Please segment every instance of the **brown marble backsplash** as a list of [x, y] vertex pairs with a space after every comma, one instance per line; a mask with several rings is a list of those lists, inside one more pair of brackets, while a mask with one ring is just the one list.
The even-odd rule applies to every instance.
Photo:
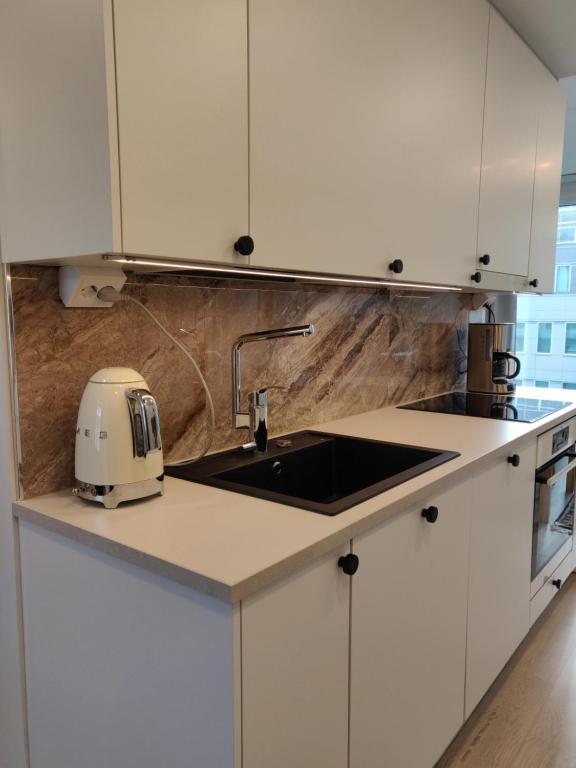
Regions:
[[[195, 354], [213, 394], [216, 409], [217, 429], [212, 451], [238, 445], [246, 440], [246, 431], [232, 429], [231, 346], [238, 335], [246, 332], [313, 322], [318, 332], [313, 336], [247, 345], [243, 350], [243, 387], [246, 392], [258, 386], [282, 386], [270, 394], [270, 417], [273, 434], [280, 434], [329, 420], [445, 391], [460, 384], [457, 322], [465, 319], [459, 297], [451, 294], [405, 295], [380, 290], [214, 281], [166, 276], [130, 276], [125, 290], [143, 302]], [[208, 415], [203, 391], [188, 360], [163, 336], [138, 306], [127, 302], [108, 309], [66, 309], [58, 298], [58, 269], [38, 266], [12, 269], [12, 281], [24, 493], [29, 497], [72, 486], [74, 478], [74, 445], [76, 416], [82, 392], [92, 372], [107, 366], [133, 367], [144, 376], [159, 405], [166, 459], [178, 459], [196, 454], [204, 443]]]

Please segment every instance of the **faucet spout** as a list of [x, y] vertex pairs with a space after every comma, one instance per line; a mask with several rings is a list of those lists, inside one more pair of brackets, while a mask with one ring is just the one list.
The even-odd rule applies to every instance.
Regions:
[[[241, 410], [241, 349], [245, 344], [260, 341], [298, 336], [307, 337], [315, 334], [315, 327], [311, 324], [277, 329], [267, 330], [242, 335], [235, 340], [232, 350], [233, 391], [233, 421], [235, 428], [248, 428], [250, 432], [250, 440], [245, 448], [255, 448], [262, 452], [266, 451], [268, 426], [267, 419], [267, 400], [264, 389], [252, 394], [249, 411]], [[254, 396], [261, 393], [261, 398]], [[258, 439], [254, 439], [258, 431]]]

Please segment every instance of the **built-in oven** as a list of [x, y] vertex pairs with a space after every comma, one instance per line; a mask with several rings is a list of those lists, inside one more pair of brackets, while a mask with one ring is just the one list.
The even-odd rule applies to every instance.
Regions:
[[538, 467], [536, 471], [533, 518], [532, 561], [532, 585], [538, 588], [542, 573], [547, 566], [554, 567], [572, 550], [572, 543], [576, 482], [576, 420], [573, 419], [538, 437]]

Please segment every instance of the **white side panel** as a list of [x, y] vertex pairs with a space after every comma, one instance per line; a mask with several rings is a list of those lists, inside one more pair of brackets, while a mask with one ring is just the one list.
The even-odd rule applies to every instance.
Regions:
[[234, 768], [234, 736], [233, 607], [31, 525], [21, 523], [21, 541], [31, 757], [32, 768], [201, 768]]
[[353, 577], [351, 649], [351, 768], [432, 768], [463, 722], [466, 630], [467, 586], [471, 502], [471, 484], [466, 482], [431, 497], [426, 504], [438, 506], [438, 520], [432, 524], [423, 519], [420, 506], [354, 540], [352, 549], [360, 558], [359, 572]]
[[346, 551], [332, 553], [242, 604], [243, 706], [243, 768], [347, 768], [348, 728], [348, 666], [350, 577], [337, 568], [338, 557]]
[[112, 248], [112, 222], [102, 0], [52, 0], [48, 2], [33, 0], [1, 0], [0, 7], [0, 201], [2, 259], [7, 262], [56, 258], [103, 252]]
[[15, 472], [12, 441], [10, 396], [3, 278], [0, 272], [0, 418], [3, 426], [0, 432], [0, 768], [26, 768], [26, 738], [24, 720], [23, 675], [18, 614], [19, 612], [16, 570], [16, 545], [17, 524], [12, 515], [12, 500], [16, 493]]
[[533, 290], [544, 293], [552, 293], [554, 289], [557, 227], [561, 180], [566, 106], [566, 97], [558, 83], [539, 62], [534, 62], [538, 69], [538, 80], [541, 84], [539, 102], [540, 106], [531, 233], [529, 275], [531, 279], [538, 279], [538, 286]]
[[403, 279], [468, 285], [475, 262], [482, 125], [489, 6], [477, 0], [354, 0], [250, 0], [251, 211], [255, 250], [250, 264], [374, 276], [393, 276], [388, 265], [396, 258], [404, 261]]
[[247, 0], [114, 0], [123, 244], [124, 252], [171, 257], [241, 263], [247, 261], [234, 252], [233, 243], [248, 232]]
[[478, 242], [478, 257], [487, 253], [490, 257], [489, 271], [526, 276], [528, 272], [532, 202], [537, 133], [538, 89], [534, 81], [534, 55], [498, 13], [491, 7], [484, 124]]
[[466, 717], [471, 713], [529, 630], [529, 616], [534, 476], [536, 465], [536, 440], [528, 445], [510, 452], [520, 455], [520, 466], [514, 467], [508, 463], [506, 456], [500, 456], [488, 467], [477, 474], [473, 480], [473, 507], [470, 558], [466, 695]]

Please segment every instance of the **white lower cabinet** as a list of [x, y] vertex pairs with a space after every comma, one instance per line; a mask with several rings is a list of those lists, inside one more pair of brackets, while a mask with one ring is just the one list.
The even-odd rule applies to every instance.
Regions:
[[[352, 577], [339, 568], [339, 558], [351, 551], [347, 543], [233, 606], [28, 523], [20, 523], [20, 535], [31, 768], [122, 766], [126, 768], [183, 768], [190, 765], [213, 768], [432, 768], [528, 631], [530, 620], [530, 573], [533, 485], [537, 448], [534, 440], [516, 451], [519, 463], [502, 454], [462, 481], [451, 481], [351, 542], [360, 563]], [[556, 590], [550, 577], [533, 604], [533, 617]], [[564, 579], [572, 567], [569, 555], [552, 577]]]
[[[464, 688], [469, 537], [471, 502], [469, 481], [429, 497], [425, 502], [354, 540], [353, 551], [359, 558], [359, 570], [353, 578], [351, 625], [351, 669], [350, 768], [432, 768], [464, 721]], [[421, 515], [424, 507], [437, 507], [437, 521], [431, 524]]]
[[346, 554], [342, 551], [332, 553], [242, 603], [242, 692], [243, 768], [346, 768], [348, 743], [348, 679], [350, 578], [338, 568], [339, 555]]
[[472, 514], [466, 679], [466, 717], [470, 714], [502, 669], [529, 629], [529, 618], [532, 520], [534, 477], [536, 465], [536, 442], [534, 441], [513, 452], [519, 459], [519, 465], [515, 466], [507, 460], [507, 455], [500, 456], [474, 476], [472, 484], [473, 509]]

